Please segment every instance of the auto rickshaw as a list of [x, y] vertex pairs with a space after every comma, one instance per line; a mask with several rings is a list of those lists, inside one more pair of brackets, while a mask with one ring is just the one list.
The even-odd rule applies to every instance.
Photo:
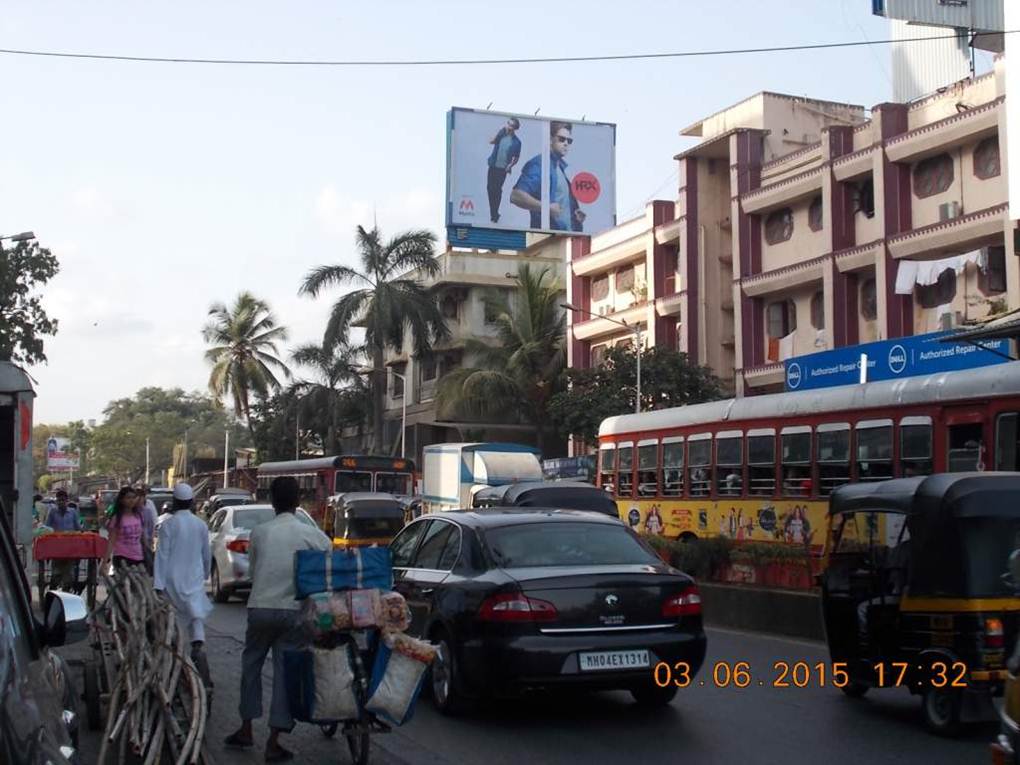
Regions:
[[992, 696], [1001, 695], [1007, 674], [1005, 648], [1016, 639], [1020, 620], [1020, 598], [1003, 578], [1012, 551], [1020, 547], [1020, 473], [952, 473], [843, 486], [831, 494], [825, 572], [821, 575], [823, 616], [834, 680], [849, 697], [861, 697], [872, 688], [902, 687], [921, 697], [924, 724], [939, 735], [955, 735], [964, 723], [996, 719]]
[[324, 521], [324, 531], [332, 537], [334, 547], [341, 548], [376, 545], [386, 546], [403, 527], [405, 519], [403, 503], [392, 494], [373, 492], [355, 492], [336, 495], [329, 500]]

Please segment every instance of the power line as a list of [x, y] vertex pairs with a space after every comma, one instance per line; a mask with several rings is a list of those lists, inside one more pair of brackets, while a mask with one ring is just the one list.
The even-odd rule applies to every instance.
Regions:
[[[844, 48], [891, 44], [895, 42], [928, 42], [946, 39], [958, 39], [956, 34], [944, 36], [877, 40], [861, 40], [842, 42], [751, 48], [628, 54], [521, 58], [467, 59], [352, 60], [227, 59], [122, 55], [0, 48], [0, 53], [5, 55], [126, 62], [220, 65], [342, 67], [474, 66], [481, 65], [568, 63], [663, 59], [786, 52]], [[1010, 30], [1006, 35], [1020, 30]]]

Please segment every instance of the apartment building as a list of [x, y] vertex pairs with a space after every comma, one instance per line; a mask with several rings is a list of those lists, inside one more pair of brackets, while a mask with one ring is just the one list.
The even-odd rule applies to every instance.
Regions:
[[1004, 75], [1001, 57], [992, 73], [949, 86], [937, 94], [909, 103], [879, 103], [868, 116], [860, 106], [762, 92], [682, 131], [702, 141], [679, 155], [679, 190], [676, 202], [652, 201], [644, 215], [597, 236], [570, 241], [569, 300], [591, 315], [575, 314], [570, 330], [570, 363], [578, 367], [596, 363], [607, 345], [629, 341], [634, 334], [609, 319], [642, 326], [645, 344], [674, 347], [712, 368], [742, 396], [784, 389], [784, 360], [820, 351], [952, 328], [1020, 307], [1020, 273], [1007, 208], [1004, 127]]

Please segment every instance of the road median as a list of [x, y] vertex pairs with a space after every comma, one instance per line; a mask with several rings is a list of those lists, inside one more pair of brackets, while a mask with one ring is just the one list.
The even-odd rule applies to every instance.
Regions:
[[815, 640], [824, 640], [824, 634], [819, 593], [813, 591], [789, 590], [742, 585], [734, 585], [704, 582], [698, 582], [703, 602], [704, 621], [707, 626], [729, 628]]

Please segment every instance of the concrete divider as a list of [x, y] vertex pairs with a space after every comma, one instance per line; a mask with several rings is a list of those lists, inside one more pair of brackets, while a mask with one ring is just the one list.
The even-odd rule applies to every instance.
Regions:
[[698, 582], [703, 602], [704, 623], [708, 626], [716, 626], [789, 636], [814, 640], [824, 640], [820, 598], [817, 593], [746, 586]]

